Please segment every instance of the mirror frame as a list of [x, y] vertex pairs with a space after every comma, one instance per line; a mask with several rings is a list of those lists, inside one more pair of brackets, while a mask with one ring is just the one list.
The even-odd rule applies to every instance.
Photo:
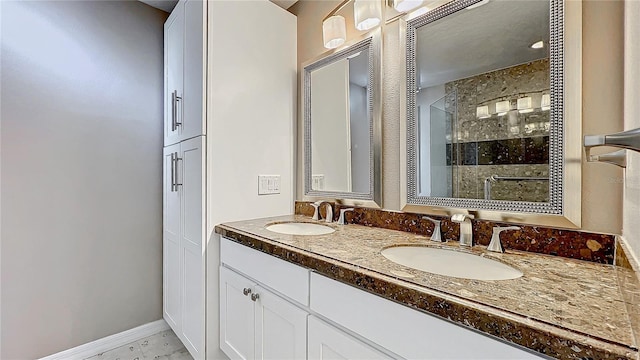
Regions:
[[446, 216], [458, 213], [472, 214], [481, 219], [569, 228], [579, 228], [581, 224], [581, 176], [582, 150], [581, 146], [582, 128], [581, 110], [582, 104], [582, 1], [550, 0], [550, 64], [551, 120], [549, 154], [549, 202], [540, 203], [532, 202], [419, 196], [417, 192], [417, 144], [415, 111], [416, 93], [410, 89], [416, 89], [416, 32], [418, 28], [457, 12], [482, 0], [453, 0], [423, 15], [413, 18], [409, 15], [401, 20], [401, 39], [406, 50], [405, 73], [406, 86], [402, 87], [401, 120], [402, 129], [401, 153], [407, 154], [401, 165], [401, 198], [403, 211], [415, 212]]
[[[303, 92], [302, 96], [304, 120], [304, 192], [305, 200], [311, 201], [319, 199], [332, 200], [343, 205], [374, 207], [378, 208], [382, 207], [382, 142], [381, 119], [382, 114], [381, 95], [382, 88], [381, 83], [381, 30], [379, 28], [342, 46], [327, 52], [303, 64], [303, 72], [301, 88]], [[368, 101], [370, 119], [369, 123], [370, 143], [370, 152], [369, 191], [365, 193], [334, 191], [321, 191], [312, 189], [311, 102], [311, 72], [328, 64], [363, 51], [368, 51], [369, 82]]]

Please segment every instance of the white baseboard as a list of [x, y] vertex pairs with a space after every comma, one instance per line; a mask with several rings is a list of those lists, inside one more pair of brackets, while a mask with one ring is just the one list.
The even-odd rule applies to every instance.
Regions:
[[100, 353], [117, 348], [157, 333], [163, 331], [170, 329], [169, 325], [162, 319], [144, 325], [96, 340], [67, 350], [41, 358], [40, 360], [82, 360]]

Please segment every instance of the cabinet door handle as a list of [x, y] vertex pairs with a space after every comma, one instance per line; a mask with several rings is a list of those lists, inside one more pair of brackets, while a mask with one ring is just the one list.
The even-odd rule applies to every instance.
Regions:
[[182, 116], [178, 116], [180, 115], [178, 109], [179, 109], [178, 104], [182, 102], [182, 97], [177, 95], [177, 89], [175, 92], [176, 105], [176, 109], [175, 126], [177, 131], [177, 127], [182, 125], [182, 121], [178, 121], [182, 119]]
[[174, 192], [175, 190], [175, 153], [171, 153], [171, 192]]
[[174, 90], [172, 93], [171, 106], [171, 110], [172, 132], [176, 130], [176, 126], [177, 106], [176, 101], [177, 95], [177, 90]]
[[178, 157], [178, 153], [176, 151], [175, 164], [175, 191], [178, 191], [178, 186], [182, 186], [184, 184], [177, 182], [179, 181], [179, 177], [178, 162], [183, 160], [182, 158]]
[[256, 294], [251, 294], [251, 300], [255, 302], [258, 298], [259, 300], [259, 294], [255, 293]]
[[246, 296], [250, 294], [253, 291], [249, 288], [244, 288], [243, 290], [243, 294]]
[[176, 131], [178, 126], [182, 126], [182, 122], [178, 120], [178, 102], [182, 100], [182, 97], [178, 96], [177, 91], [178, 90], [174, 90], [172, 93], [172, 131]]

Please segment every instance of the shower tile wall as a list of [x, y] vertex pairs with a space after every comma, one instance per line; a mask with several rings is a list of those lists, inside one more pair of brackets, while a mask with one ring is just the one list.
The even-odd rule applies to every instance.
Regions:
[[[541, 93], [549, 93], [550, 76], [548, 58], [536, 61], [447, 83], [445, 89], [447, 94], [457, 93], [456, 101], [450, 101], [445, 104], [445, 110], [458, 114], [454, 136], [458, 140], [448, 152], [451, 156], [454, 188], [454, 197], [471, 198], [484, 198], [484, 180], [492, 175], [526, 177], [548, 177], [549, 143], [549, 130], [550, 112], [540, 110]], [[517, 182], [499, 182], [492, 185], [491, 198], [498, 200], [510, 200], [548, 202], [548, 181], [519, 181]], [[517, 98], [529, 96], [533, 99], [534, 112], [520, 113], [514, 110], [502, 116], [495, 115], [495, 102], [509, 100], [512, 108], [516, 109]], [[489, 118], [479, 119], [476, 115], [476, 107], [487, 105], [492, 114]]]

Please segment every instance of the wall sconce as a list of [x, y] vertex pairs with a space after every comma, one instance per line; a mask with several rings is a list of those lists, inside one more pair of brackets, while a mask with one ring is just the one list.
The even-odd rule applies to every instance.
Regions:
[[517, 99], [517, 110], [521, 113], [528, 113], [533, 112], [532, 102], [532, 98], [530, 97], [525, 97]]
[[496, 111], [498, 116], [503, 116], [507, 114], [511, 109], [511, 105], [509, 100], [503, 100], [505, 101], [500, 101], [496, 103]]
[[476, 108], [476, 112], [477, 118], [481, 119], [488, 118], [491, 116], [489, 112], [489, 107], [485, 105], [486, 106], [479, 106]]
[[[345, 43], [346, 39], [346, 22], [344, 17], [335, 14], [345, 7], [351, 0], [344, 0], [323, 19], [323, 39], [324, 47], [330, 49], [336, 48]], [[354, 0], [354, 20], [356, 28], [361, 31], [365, 31], [373, 28], [379, 25], [381, 21], [381, 7], [380, 0]]]
[[545, 111], [549, 111], [551, 106], [550, 105], [550, 94], [543, 94], [541, 100], [541, 110]]

